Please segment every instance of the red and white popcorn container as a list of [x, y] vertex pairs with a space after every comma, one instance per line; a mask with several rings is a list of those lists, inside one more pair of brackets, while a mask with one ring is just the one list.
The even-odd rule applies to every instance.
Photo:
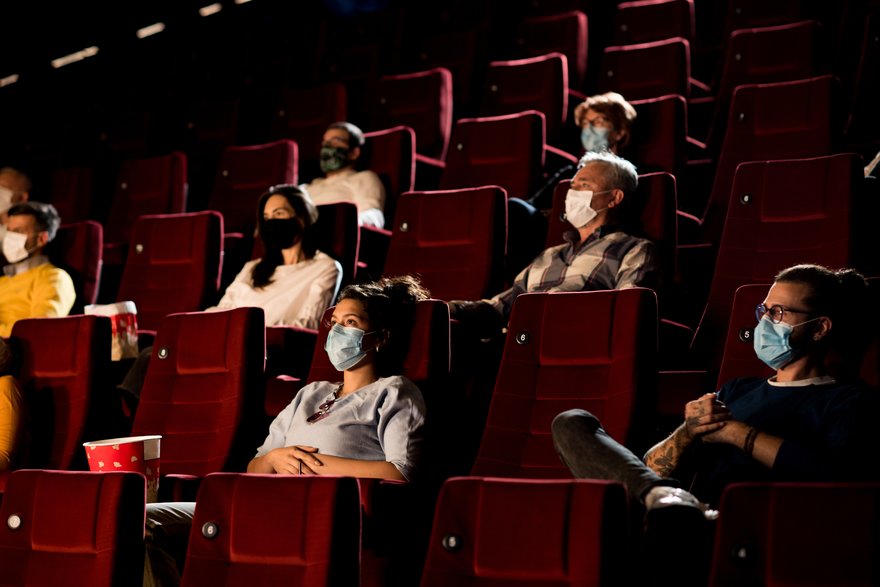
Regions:
[[156, 502], [158, 498], [160, 447], [161, 434], [147, 436], [125, 437], [86, 442], [82, 444], [85, 448], [90, 470], [98, 472], [115, 471], [125, 471], [138, 472], [145, 475], [147, 482], [147, 502]]
[[117, 361], [124, 359], [137, 357], [138, 353], [137, 314], [135, 303], [131, 300], [101, 305], [87, 305], [84, 309], [85, 314], [105, 316], [110, 317], [112, 330], [111, 351], [112, 360]]

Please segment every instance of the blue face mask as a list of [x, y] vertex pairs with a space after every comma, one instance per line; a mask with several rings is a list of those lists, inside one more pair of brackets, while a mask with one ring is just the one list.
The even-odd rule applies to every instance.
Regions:
[[767, 317], [760, 319], [754, 330], [753, 345], [757, 357], [774, 370], [778, 370], [788, 364], [799, 356], [804, 348], [796, 349], [790, 345], [790, 336], [795, 326], [801, 326], [817, 319], [809, 320], [794, 326], [783, 322], [775, 323]]
[[351, 327], [345, 327], [340, 324], [334, 324], [329, 331], [324, 348], [331, 362], [338, 371], [343, 371], [356, 365], [366, 356], [367, 351], [363, 349], [363, 338], [367, 333], [362, 329]]
[[597, 127], [589, 125], [581, 129], [581, 141], [582, 145], [587, 152], [597, 152], [609, 149], [609, 142], [608, 140], [609, 128]]

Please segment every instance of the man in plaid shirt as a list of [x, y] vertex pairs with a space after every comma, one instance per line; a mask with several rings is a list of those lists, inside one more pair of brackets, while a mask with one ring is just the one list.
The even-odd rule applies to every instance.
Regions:
[[656, 287], [659, 277], [659, 266], [654, 243], [623, 232], [621, 224], [625, 219], [617, 216], [624, 198], [634, 192], [638, 184], [637, 170], [630, 162], [609, 152], [587, 152], [581, 160], [566, 198], [566, 219], [575, 228], [565, 234], [566, 243], [546, 249], [531, 262], [516, 278], [511, 288], [485, 301], [450, 301], [450, 310], [453, 318], [490, 326], [506, 323], [516, 297], [526, 292], [582, 291], [631, 288], [639, 286]]

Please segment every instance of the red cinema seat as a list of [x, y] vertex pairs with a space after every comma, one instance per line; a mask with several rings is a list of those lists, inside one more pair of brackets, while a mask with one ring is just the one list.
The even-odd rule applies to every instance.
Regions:
[[81, 313], [85, 305], [94, 304], [97, 298], [103, 263], [102, 255], [103, 245], [103, 227], [98, 223], [91, 220], [77, 223], [65, 224], [59, 227], [55, 237], [47, 248], [47, 254], [53, 263], [67, 272], [73, 280], [76, 292], [76, 300], [70, 314]]
[[499, 479], [475, 477], [449, 479], [443, 486], [437, 503], [427, 559], [420, 587], [467, 585], [472, 587], [509, 585], [578, 586], [623, 585], [627, 576], [625, 560], [628, 547], [626, 540], [627, 514], [625, 492], [621, 485], [604, 481]]
[[376, 173], [382, 181], [386, 192], [386, 197], [383, 211], [387, 228], [393, 224], [397, 201], [401, 194], [413, 190], [415, 185], [417, 136], [413, 129], [406, 126], [396, 126], [392, 128], [365, 133], [365, 152], [362, 167]]
[[743, 285], [737, 288], [733, 299], [718, 379], [718, 386], [734, 378], [743, 377], [769, 377], [775, 374], [775, 370], [771, 369], [758, 359], [753, 347], [753, 333], [758, 320], [755, 313], [755, 307], [764, 301], [771, 283]]
[[767, 3], [760, 0], [740, 0], [736, 3], [727, 3], [727, 7], [724, 26], [725, 38], [729, 36], [733, 31], [751, 28], [772, 26], [796, 22], [803, 19], [807, 11], [805, 5], [797, 0], [781, 0], [771, 3]]
[[186, 207], [187, 181], [186, 154], [179, 152], [174, 152], [165, 156], [127, 160], [122, 163], [116, 182], [105, 232], [105, 255], [108, 263], [121, 264], [124, 260], [124, 253], [129, 241], [133, 225], [141, 215], [183, 213]]
[[434, 69], [404, 74], [382, 76], [376, 81], [375, 97], [371, 111], [371, 127], [378, 129], [390, 128], [400, 125], [412, 128], [415, 133], [417, 154], [434, 160], [445, 161], [451, 133], [453, 116], [453, 82], [452, 75], [448, 69], [439, 67]]
[[181, 586], [222, 585], [263, 585], [341, 586], [358, 585], [360, 570], [361, 514], [357, 480], [346, 477], [289, 477], [274, 475], [212, 474], [204, 480], [199, 491]]
[[354, 282], [357, 272], [360, 249], [360, 232], [358, 224], [358, 213], [357, 206], [351, 202], [341, 202], [330, 204], [324, 204], [317, 206], [319, 214], [318, 219], [313, 228], [313, 233], [319, 250], [329, 255], [338, 261], [342, 266], [342, 286]]
[[727, 205], [737, 166], [742, 162], [813, 157], [830, 154], [834, 138], [832, 111], [832, 97], [834, 89], [834, 78], [829, 75], [797, 81], [739, 86], [734, 92], [725, 134], [709, 199], [701, 216], [705, 241], [715, 244], [719, 242], [727, 211]]
[[715, 118], [707, 141], [711, 153], [716, 153], [724, 134], [722, 125], [726, 122], [733, 92], [739, 86], [748, 84], [771, 83], [805, 79], [816, 74], [817, 42], [815, 38], [819, 27], [818, 22], [810, 20], [776, 26], [736, 30], [731, 33], [727, 41], [715, 102]]
[[302, 150], [299, 156], [303, 173], [309, 176], [318, 173], [318, 160], [324, 132], [331, 123], [347, 120], [346, 87], [340, 83], [330, 83], [302, 89], [287, 89], [282, 91], [277, 104], [271, 130], [271, 137], [275, 140], [285, 139], [295, 142]]
[[583, 408], [596, 415], [609, 435], [622, 442], [631, 442], [641, 431], [638, 424], [654, 397], [656, 380], [657, 306], [655, 294], [646, 288], [607, 291], [522, 294], [515, 300], [503, 355], [479, 452], [471, 473], [475, 475], [535, 478], [567, 478], [572, 475], [559, 459], [552, 444], [551, 422], [557, 414], [572, 408]]
[[51, 174], [51, 196], [48, 201], [55, 207], [64, 223], [73, 223], [88, 220], [92, 201], [94, 170], [89, 166], [74, 166], [54, 170]]
[[544, 114], [546, 125], [546, 135], [549, 143], [559, 144], [563, 126], [566, 121], [568, 106], [568, 61], [562, 53], [555, 52], [540, 56], [508, 61], [492, 61], [488, 66], [482, 99], [481, 116], [494, 116], [512, 114], [530, 110], [535, 110]]
[[626, 147], [623, 156], [634, 162], [641, 173], [652, 171], [664, 171], [679, 177], [686, 173], [688, 125], [687, 118], [687, 103], [684, 97], [679, 95], [669, 95], [651, 99], [630, 101], [637, 113], [637, 118], [633, 128], [630, 142]]
[[460, 119], [455, 123], [445, 169], [439, 187], [443, 190], [491, 185], [498, 185], [506, 190], [508, 197], [527, 197], [534, 192], [541, 180], [544, 161], [545, 127], [545, 116], [535, 110], [520, 113], [494, 117]]
[[433, 296], [439, 299], [479, 299], [500, 290], [502, 277], [499, 271], [503, 265], [507, 235], [507, 203], [504, 190], [496, 186], [487, 186], [479, 188], [428, 192], [411, 192], [403, 195], [399, 203], [384, 272], [387, 277], [412, 273], [418, 274]]
[[217, 211], [206, 211], [193, 213], [143, 216], [135, 223], [117, 299], [136, 301], [139, 329], [155, 330], [163, 316], [174, 312], [195, 311], [207, 306], [216, 296], [219, 285], [222, 251], [223, 218]]
[[3, 584], [41, 586], [64, 585], [74, 587], [104, 587], [141, 584], [144, 562], [143, 532], [144, 524], [145, 478], [137, 473], [116, 472], [98, 473], [37, 470], [22, 470], [11, 473], [0, 511], [0, 565]]
[[664, 40], [637, 44], [605, 47], [599, 79], [599, 90], [603, 92], [614, 91], [619, 93], [629, 100], [648, 99], [673, 94], [689, 97], [691, 80], [690, 45], [686, 39], [679, 37]]
[[658, 41], [676, 37], [681, 37], [693, 43], [695, 37], [694, 0], [637, 0], [619, 3], [614, 14], [612, 45], [624, 45]]
[[853, 154], [841, 154], [818, 158], [744, 163], [738, 166], [731, 191], [729, 208], [706, 307], [691, 346], [702, 365], [714, 370], [719, 367], [722, 349], [721, 344], [728, 321], [731, 304], [737, 287], [754, 283], [770, 283], [779, 271], [797, 263], [815, 263], [835, 268], [849, 265], [853, 254], [851, 209], [858, 195], [863, 178], [861, 158]]
[[265, 332], [263, 312], [260, 308], [241, 308], [227, 311], [173, 314], [164, 318], [159, 327], [132, 429], [132, 436], [161, 434], [161, 471], [163, 475], [172, 474], [204, 476], [211, 472], [243, 470], [265, 434], [265, 424], [260, 416], [263, 406], [262, 383], [265, 352]]
[[281, 140], [261, 145], [228, 147], [222, 152], [213, 189], [209, 202], [208, 209], [219, 211], [223, 216], [225, 229], [231, 233], [240, 233], [246, 237], [252, 236], [255, 224], [255, 210], [259, 197], [272, 186], [282, 184], [295, 184], [297, 180], [297, 144], [288, 140]]
[[877, 563], [877, 553], [880, 548], [878, 529], [880, 525], [880, 485], [873, 483], [858, 484], [852, 483], [744, 483], [729, 486], [722, 496], [709, 583], [711, 587], [728, 587], [747, 585], [808, 585], [818, 587], [876, 585], [880, 579]]
[[71, 317], [26, 319], [14, 323], [11, 339], [20, 347], [22, 363], [19, 379], [24, 402], [27, 407], [29, 429], [26, 436], [20, 461], [22, 467], [60, 469], [85, 468], [86, 464], [82, 442], [90, 439], [84, 437], [93, 399], [109, 367], [111, 347], [111, 326], [109, 318], [94, 316], [69, 316]]
[[516, 46], [514, 50], [518, 54], [532, 57], [557, 52], [566, 56], [569, 76], [569, 86], [576, 89], [582, 89], [586, 72], [588, 48], [588, 19], [586, 14], [578, 9], [563, 13], [529, 18], [523, 21], [515, 40]]

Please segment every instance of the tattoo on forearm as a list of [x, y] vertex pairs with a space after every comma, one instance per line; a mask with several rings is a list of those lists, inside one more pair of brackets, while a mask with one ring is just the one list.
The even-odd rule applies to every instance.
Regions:
[[683, 432], [682, 428], [678, 428], [672, 435], [648, 451], [644, 459], [647, 466], [663, 477], [667, 477], [671, 475], [678, 465], [681, 457], [683, 453], [689, 444]]

